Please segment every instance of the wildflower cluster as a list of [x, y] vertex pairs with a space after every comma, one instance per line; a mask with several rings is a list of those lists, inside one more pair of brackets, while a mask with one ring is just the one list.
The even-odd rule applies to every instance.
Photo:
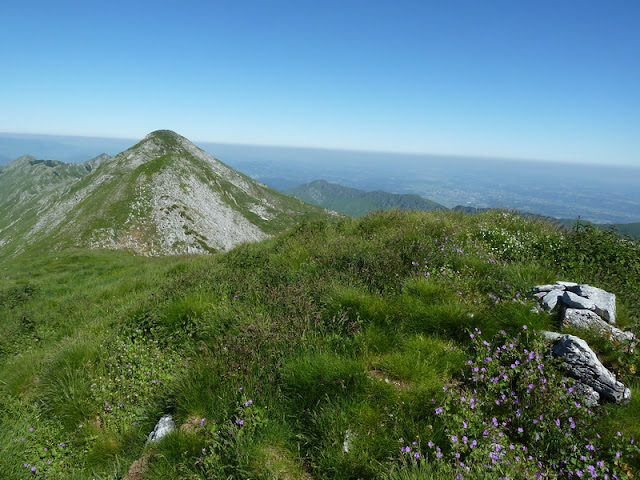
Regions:
[[469, 334], [473, 343], [474, 356], [467, 361], [463, 387], [455, 388], [444, 387], [445, 394], [442, 403], [434, 403], [433, 413], [445, 433], [446, 441], [439, 446], [429, 441], [424, 456], [454, 465], [458, 478], [473, 477], [473, 472], [489, 471], [505, 478], [577, 477], [588, 476], [592, 478], [621, 478], [631, 471], [628, 461], [639, 452], [632, 441], [623, 439], [621, 434], [612, 442], [605, 441], [595, 427], [596, 413], [584, 405], [582, 398], [574, 392], [575, 381], [564, 378], [550, 358], [543, 354], [547, 349], [542, 340], [524, 328], [522, 334], [509, 338], [504, 332], [492, 342], [485, 340], [478, 328]]
[[473, 232], [473, 238], [487, 244], [491, 252], [496, 256], [507, 261], [517, 261], [537, 259], [556, 254], [564, 247], [565, 238], [562, 232], [545, 229], [532, 229], [532, 223], [520, 215], [506, 212], [501, 212], [496, 222], [481, 224], [477, 232]]
[[496, 285], [494, 286], [493, 291], [486, 294], [488, 301], [492, 304], [496, 304], [503, 302], [515, 303], [521, 305], [527, 305], [533, 308], [536, 308], [539, 304], [538, 299], [527, 293], [525, 294], [520, 286], [516, 283], [503, 280], [498, 280]]
[[26, 423], [21, 431], [15, 432], [16, 436], [4, 445], [4, 450], [10, 454], [14, 464], [12, 470], [17, 478], [58, 478], [59, 472], [64, 471], [68, 464], [73, 462], [74, 451], [67, 438], [61, 425], [52, 419], [40, 418], [36, 409], [24, 406], [18, 399], [7, 398], [3, 403], [3, 409], [0, 413], [0, 424], [9, 416], [30, 419], [32, 423]]
[[[442, 250], [449, 253], [444, 255], [444, 263], [431, 264], [425, 261], [419, 262], [412, 260], [411, 264], [414, 276], [429, 279], [435, 279], [446, 282], [461, 296], [466, 296], [468, 301], [475, 304], [484, 304], [493, 305], [503, 302], [516, 303], [522, 305], [528, 305], [533, 308], [538, 305], [537, 299], [531, 298], [517, 283], [501, 280], [485, 283], [484, 292], [480, 294], [476, 293], [478, 275], [475, 264], [469, 265], [472, 259], [480, 259], [489, 264], [497, 263], [495, 259], [491, 254], [485, 255], [480, 250], [467, 252], [455, 242], [451, 243], [446, 236], [440, 243]], [[474, 248], [474, 241], [469, 244]]]
[[479, 259], [489, 264], [493, 264], [497, 263], [494, 255], [490, 252], [488, 253], [472, 239], [467, 239], [465, 243], [452, 237], [446, 236], [442, 239], [437, 238], [433, 239], [436, 256], [430, 261], [426, 259], [420, 261], [412, 261], [411, 263], [415, 274], [423, 276], [426, 278], [433, 277], [448, 277], [454, 275], [460, 275], [463, 268], [468, 269], [467, 265], [463, 265], [466, 259]]
[[[254, 436], [266, 425], [264, 414], [266, 407], [262, 408], [257, 406], [252, 399], [242, 396], [233, 416], [219, 424], [216, 420], [209, 421], [203, 418], [201, 424], [205, 430], [207, 446], [202, 449], [202, 456], [196, 460], [208, 478], [229, 478], [239, 473], [242, 469], [243, 459], [239, 456], [243, 445], [252, 441]], [[242, 394], [242, 390], [238, 391]]]
[[144, 415], [143, 411], [146, 404], [153, 398], [159, 395], [163, 386], [173, 378], [184, 368], [185, 362], [180, 355], [165, 348], [161, 348], [156, 341], [145, 338], [141, 329], [135, 329], [129, 338], [125, 337], [118, 337], [108, 345], [104, 345], [105, 351], [112, 352], [105, 366], [105, 374], [95, 378], [91, 386], [93, 397], [100, 403], [102, 411], [101, 418], [105, 423], [116, 418], [127, 418], [130, 424], [140, 420]]

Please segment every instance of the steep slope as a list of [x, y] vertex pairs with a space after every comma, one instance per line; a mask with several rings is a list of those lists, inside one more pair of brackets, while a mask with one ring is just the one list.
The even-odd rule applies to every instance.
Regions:
[[230, 168], [174, 132], [164, 130], [154, 132], [129, 149], [111, 158], [101, 157], [85, 164], [66, 165], [60, 162], [43, 162], [24, 156], [0, 170], [0, 211], [7, 215], [0, 224], [0, 242], [5, 254], [19, 253], [30, 247], [42, 250], [57, 249], [69, 246], [123, 249], [146, 255], [211, 252], [228, 249], [243, 242], [260, 240], [285, 229], [307, 215], [325, 215], [324, 210], [278, 193]]
[[26, 236], [37, 222], [41, 213], [46, 210], [51, 199], [94, 171], [101, 163], [109, 159], [108, 155], [104, 154], [84, 163], [76, 164], [67, 164], [53, 160], [38, 160], [31, 156], [27, 155], [21, 157], [0, 169], [0, 249], [6, 245], [14, 245], [14, 249], [24, 242]]
[[316, 180], [287, 191], [286, 193], [307, 202], [335, 210], [353, 216], [361, 216], [373, 210], [396, 208], [407, 210], [424, 210], [447, 209], [444, 206], [415, 194], [394, 194], [382, 191], [367, 192], [320, 180]]

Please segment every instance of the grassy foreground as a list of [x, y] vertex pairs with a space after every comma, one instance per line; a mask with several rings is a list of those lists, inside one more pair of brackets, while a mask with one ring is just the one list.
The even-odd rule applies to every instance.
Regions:
[[[455, 212], [389, 212], [353, 219], [306, 223], [270, 241], [242, 246], [226, 254], [148, 259], [111, 251], [69, 251], [0, 265], [0, 470], [3, 478], [90, 479], [168, 479], [292, 479], [581, 478], [634, 478], [640, 463], [633, 437], [640, 435], [639, 356], [587, 334], [582, 334], [634, 392], [631, 405], [587, 408], [572, 395], [573, 384], [559, 373], [534, 330], [559, 328], [548, 314], [535, 312], [536, 301], [527, 294], [533, 285], [562, 279], [587, 283], [610, 290], [618, 296], [619, 324], [636, 330], [640, 308], [640, 246], [612, 233], [578, 225], [571, 233], [503, 211], [471, 216]], [[165, 413], [172, 413], [179, 428], [158, 444], [145, 445], [146, 436]]]

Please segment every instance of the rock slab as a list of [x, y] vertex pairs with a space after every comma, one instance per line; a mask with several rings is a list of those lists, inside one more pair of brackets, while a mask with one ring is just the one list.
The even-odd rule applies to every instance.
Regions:
[[561, 314], [561, 319], [563, 323], [563, 327], [568, 326], [588, 330], [594, 329], [600, 334], [611, 339], [615, 343], [633, 343], [635, 338], [632, 332], [626, 332], [607, 323], [595, 312], [588, 310], [565, 308]]
[[595, 312], [596, 307], [594, 303], [590, 300], [586, 298], [580, 296], [574, 293], [569, 291], [565, 291], [562, 296], [562, 303], [568, 307], [578, 309], [589, 310]]
[[552, 348], [552, 354], [559, 358], [570, 375], [593, 388], [604, 399], [617, 403], [625, 403], [631, 399], [631, 391], [615, 378], [614, 374], [604, 367], [595, 354], [584, 340], [572, 335], [563, 335]]

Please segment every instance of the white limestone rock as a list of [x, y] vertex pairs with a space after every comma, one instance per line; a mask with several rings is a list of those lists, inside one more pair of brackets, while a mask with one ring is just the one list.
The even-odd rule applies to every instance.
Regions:
[[603, 366], [595, 354], [584, 340], [572, 335], [563, 335], [552, 348], [552, 354], [560, 359], [568, 374], [593, 388], [603, 399], [618, 403], [624, 403], [631, 399], [631, 391], [616, 379], [615, 375]]
[[560, 285], [554, 284], [547, 284], [543, 285], [538, 285], [534, 286], [533, 291], [535, 293], [549, 292], [553, 290], [565, 290], [563, 289], [565, 288]]
[[542, 304], [544, 308], [550, 311], [554, 309], [563, 296], [565, 292], [562, 290], [552, 290], [546, 294], [542, 299]]
[[583, 284], [567, 288], [571, 292], [588, 299], [595, 305], [594, 311], [604, 319], [612, 324], [616, 324], [616, 299], [615, 294], [611, 293], [599, 288], [584, 284]]
[[345, 432], [343, 444], [343, 448], [342, 449], [345, 454], [350, 452], [352, 446], [353, 440], [353, 432], [349, 429]]
[[595, 312], [588, 310], [567, 308], [562, 310], [561, 315], [561, 319], [563, 327], [568, 326], [588, 330], [595, 330], [602, 335], [609, 338], [616, 343], [630, 343], [634, 342], [635, 336], [630, 332], [626, 332], [607, 323]]
[[152, 443], [157, 443], [164, 437], [168, 434], [175, 430], [176, 426], [175, 422], [171, 415], [167, 414], [160, 418], [153, 430], [149, 435], [146, 442], [147, 444]]

